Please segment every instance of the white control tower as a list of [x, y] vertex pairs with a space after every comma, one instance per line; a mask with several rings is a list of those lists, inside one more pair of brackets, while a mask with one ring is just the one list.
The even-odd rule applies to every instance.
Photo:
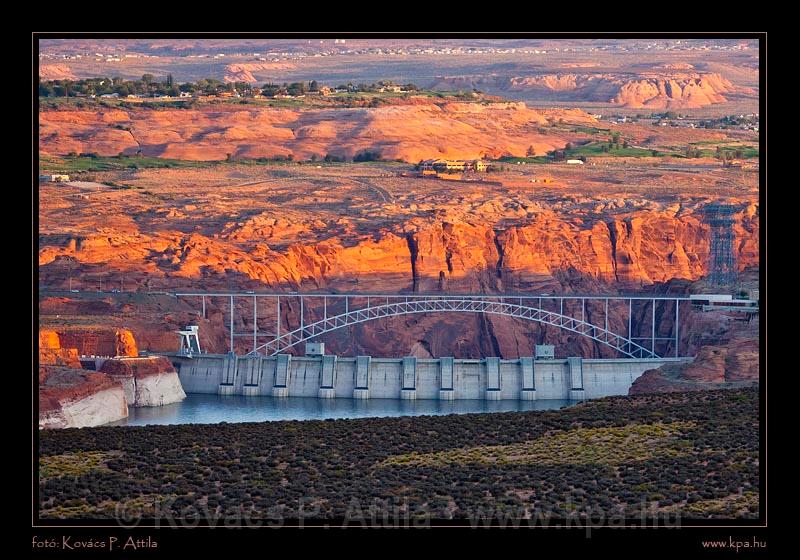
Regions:
[[193, 353], [200, 354], [201, 352], [198, 335], [199, 327], [196, 325], [189, 325], [183, 330], [177, 331], [181, 338], [178, 353], [187, 357], [191, 357]]

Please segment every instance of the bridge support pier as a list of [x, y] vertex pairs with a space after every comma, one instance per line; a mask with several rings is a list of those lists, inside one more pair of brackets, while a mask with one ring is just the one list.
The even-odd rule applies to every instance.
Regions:
[[453, 389], [443, 389], [439, 391], [439, 400], [443, 400], [450, 401], [455, 400], [455, 393]]
[[335, 388], [320, 388], [318, 391], [318, 398], [325, 399], [330, 399], [335, 398]]

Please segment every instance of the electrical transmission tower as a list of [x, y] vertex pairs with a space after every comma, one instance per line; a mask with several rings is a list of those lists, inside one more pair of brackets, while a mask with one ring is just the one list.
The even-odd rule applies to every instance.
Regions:
[[706, 221], [711, 226], [711, 237], [709, 263], [708, 281], [711, 285], [723, 287], [734, 287], [737, 282], [738, 273], [734, 248], [733, 214], [738, 211], [736, 207], [720, 203], [707, 204], [704, 210]]

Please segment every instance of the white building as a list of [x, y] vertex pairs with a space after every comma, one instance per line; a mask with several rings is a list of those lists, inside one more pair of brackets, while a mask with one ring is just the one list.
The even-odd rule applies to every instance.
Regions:
[[53, 174], [49, 175], [40, 175], [40, 181], [47, 182], [68, 182], [70, 179], [69, 175], [61, 174]]

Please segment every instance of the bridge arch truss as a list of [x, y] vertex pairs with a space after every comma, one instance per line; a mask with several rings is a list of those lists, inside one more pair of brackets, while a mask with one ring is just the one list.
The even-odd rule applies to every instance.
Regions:
[[[251, 355], [276, 355], [325, 334], [354, 325], [383, 318], [414, 314], [450, 312], [500, 315], [556, 327], [585, 337], [614, 350], [622, 356], [633, 358], [662, 358], [656, 350], [656, 342], [672, 343], [675, 357], [679, 357], [680, 337], [680, 304], [690, 297], [650, 296], [602, 296], [506, 294], [445, 295], [441, 294], [387, 294], [249, 293], [210, 293], [193, 292], [173, 294], [180, 298], [199, 298], [202, 303], [202, 317], [206, 316], [207, 299], [224, 298], [228, 300], [228, 329], [230, 352], [234, 351], [236, 338], [252, 338]], [[609, 327], [609, 306], [627, 307], [627, 329], [623, 335]], [[668, 336], [658, 336], [657, 306], [661, 309], [661, 320], [674, 313], [674, 326]], [[252, 312], [251, 331], [235, 332], [236, 319], [237, 309], [240, 316], [245, 308]], [[265, 298], [273, 303], [265, 318], [262, 310], [261, 322], [272, 319], [274, 330], [259, 330], [259, 301]], [[642, 333], [642, 325], [633, 325], [634, 309], [644, 317], [650, 316], [649, 333]], [[587, 305], [593, 306], [593, 312], [587, 315]], [[243, 298], [252, 301], [252, 309], [249, 302], [236, 302]]]

